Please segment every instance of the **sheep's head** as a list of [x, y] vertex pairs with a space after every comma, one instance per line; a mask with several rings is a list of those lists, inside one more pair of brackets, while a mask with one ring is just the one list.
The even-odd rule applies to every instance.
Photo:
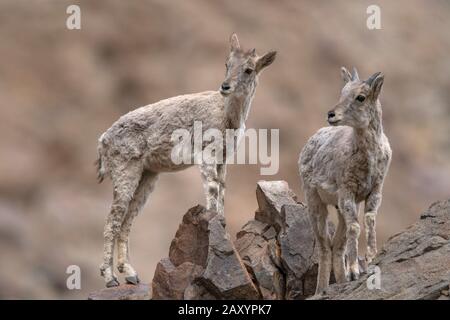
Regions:
[[249, 50], [243, 50], [240, 45], [236, 34], [232, 34], [230, 41], [231, 50], [225, 64], [226, 68], [226, 72], [225, 79], [222, 84], [220, 90], [222, 95], [226, 96], [232, 93], [238, 93], [251, 92], [255, 87], [257, 83], [259, 73], [266, 67], [268, 66], [275, 60], [276, 52], [272, 51], [267, 53], [261, 57], [257, 55], [255, 49]]
[[341, 70], [341, 74], [345, 84], [341, 92], [341, 95], [339, 101], [332, 110], [328, 112], [328, 123], [333, 126], [340, 125], [345, 125], [357, 128], [364, 128], [368, 127], [372, 119], [377, 116], [378, 112], [377, 107], [377, 102], [384, 80], [384, 76], [379, 72], [375, 73], [366, 80], [360, 80], [356, 68], [354, 68], [351, 74], [346, 68], [342, 67]]

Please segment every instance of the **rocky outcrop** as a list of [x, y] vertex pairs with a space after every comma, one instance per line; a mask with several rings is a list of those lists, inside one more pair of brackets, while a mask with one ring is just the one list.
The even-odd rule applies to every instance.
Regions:
[[[385, 244], [367, 271], [359, 280], [341, 284], [332, 284], [324, 295], [314, 296], [318, 266], [316, 244], [305, 205], [298, 201], [285, 181], [259, 181], [256, 192], [258, 204], [254, 219], [246, 223], [238, 233], [234, 244], [225, 230], [223, 217], [200, 206], [193, 207], [186, 213], [171, 244], [168, 256], [158, 263], [152, 283], [153, 299], [348, 299], [449, 299], [450, 261], [450, 200], [433, 204], [421, 217], [419, 221], [404, 231], [390, 238]], [[105, 289], [91, 294], [88, 299], [148, 299], [150, 288], [142, 284], [138, 286], [123, 285], [116, 288]], [[360, 266], [364, 273], [366, 269], [364, 259], [360, 259]], [[329, 228], [334, 234], [334, 226], [330, 222]]]
[[[391, 237], [384, 245], [378, 256], [374, 260], [370, 272], [359, 280], [340, 285], [332, 285], [324, 296], [312, 298], [314, 299], [443, 299], [449, 300], [450, 262], [450, 200], [441, 202], [436, 202], [420, 216], [420, 220], [406, 230]], [[376, 287], [376, 276], [380, 281]]]
[[259, 294], [234, 246], [225, 230], [223, 218], [219, 215], [200, 206], [196, 206], [188, 211], [184, 216], [181, 224], [170, 247], [169, 257], [160, 261], [156, 269], [152, 284], [153, 292], [153, 299], [259, 299]]
[[260, 181], [257, 186], [258, 207], [254, 219], [245, 224], [238, 234], [234, 244], [230, 241], [230, 237], [225, 231], [222, 218], [200, 206], [191, 209], [186, 213], [171, 245], [168, 258], [161, 260], [157, 266], [152, 285], [153, 299], [303, 299], [314, 294], [317, 268], [315, 241], [305, 207], [302, 203], [297, 202], [295, 195], [285, 181]]

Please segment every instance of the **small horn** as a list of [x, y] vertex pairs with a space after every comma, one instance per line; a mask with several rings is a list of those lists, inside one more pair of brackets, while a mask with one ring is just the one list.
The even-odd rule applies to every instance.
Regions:
[[249, 53], [251, 56], [256, 56], [256, 49], [254, 48], [250, 50]]
[[353, 68], [352, 77], [351, 79], [352, 81], [359, 80], [359, 76], [356, 68], [354, 66]]
[[370, 86], [371, 86], [373, 82], [381, 73], [382, 72], [378, 72], [374, 74], [368, 78], [365, 82]]

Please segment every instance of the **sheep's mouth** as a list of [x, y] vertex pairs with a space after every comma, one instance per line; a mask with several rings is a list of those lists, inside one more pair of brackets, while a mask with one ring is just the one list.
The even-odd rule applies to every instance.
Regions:
[[224, 90], [220, 89], [220, 93], [224, 96], [227, 96], [231, 94], [231, 90]]
[[333, 126], [337, 125], [340, 121], [341, 123], [341, 120], [328, 120], [328, 123]]

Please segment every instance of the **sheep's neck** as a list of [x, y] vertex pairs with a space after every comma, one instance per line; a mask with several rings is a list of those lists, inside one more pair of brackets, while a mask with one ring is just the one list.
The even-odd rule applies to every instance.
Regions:
[[382, 119], [381, 107], [377, 104], [376, 109], [370, 122], [368, 128], [354, 128], [354, 132], [355, 142], [356, 146], [359, 151], [372, 154], [378, 150], [381, 143], [381, 139], [383, 134]]
[[245, 91], [246, 92], [233, 93], [229, 96], [225, 98], [225, 109], [227, 124], [227, 128], [232, 129], [237, 129], [242, 128], [244, 124], [248, 117], [251, 106], [252, 100], [254, 96], [255, 92], [255, 88], [250, 89]]

